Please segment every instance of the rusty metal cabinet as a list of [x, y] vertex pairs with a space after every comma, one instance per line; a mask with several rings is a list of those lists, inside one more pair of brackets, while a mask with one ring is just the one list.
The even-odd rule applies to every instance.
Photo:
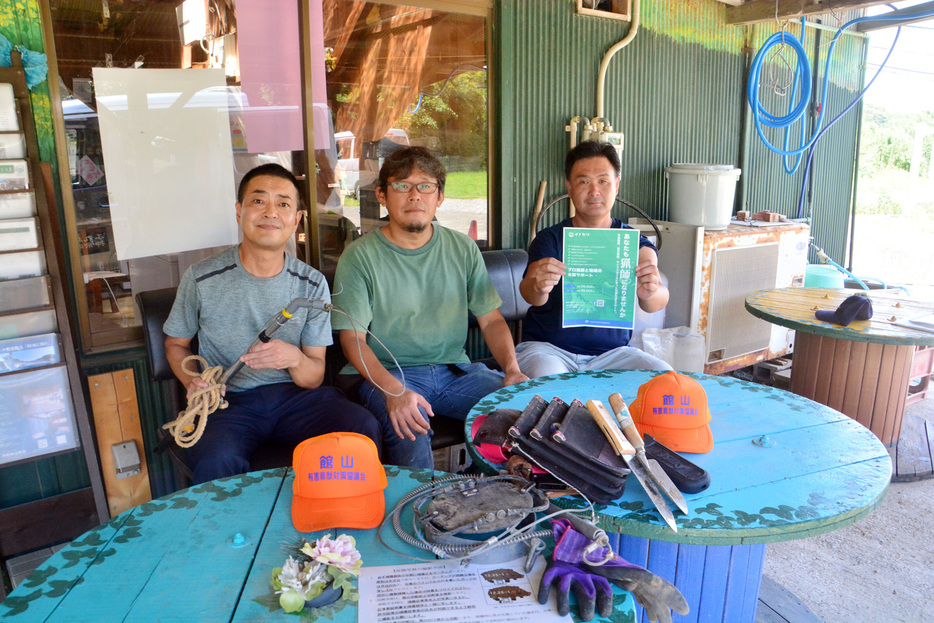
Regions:
[[803, 285], [810, 227], [803, 223], [772, 224], [757, 226], [731, 224], [726, 229], [709, 231], [701, 227], [670, 222], [658, 222], [663, 235], [663, 246], [659, 254], [659, 269], [668, 276], [671, 295], [666, 311], [665, 327], [686, 326], [705, 336], [706, 347], [705, 374], [720, 374], [790, 353], [793, 347], [794, 331], [755, 318], [744, 309], [745, 295], [757, 290]]

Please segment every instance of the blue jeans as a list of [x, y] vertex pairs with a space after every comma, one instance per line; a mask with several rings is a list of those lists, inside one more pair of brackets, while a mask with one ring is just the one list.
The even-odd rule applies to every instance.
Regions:
[[266, 441], [274, 441], [294, 447], [306, 439], [332, 432], [356, 432], [371, 438], [379, 449], [381, 445], [381, 429], [370, 412], [348, 399], [337, 388], [324, 386], [309, 391], [289, 382], [262, 386], [248, 390], [227, 393], [228, 408], [211, 413], [201, 439], [187, 450], [193, 473], [192, 482], [198, 484], [218, 478], [250, 472], [250, 459], [257, 448]]
[[[464, 421], [472, 407], [488, 394], [502, 387], [504, 374], [490, 369], [480, 363], [454, 365], [461, 373], [455, 373], [446, 365], [433, 365], [404, 368], [405, 387], [420, 394], [430, 403], [434, 413]], [[391, 424], [384, 394], [366, 380], [359, 389], [360, 400], [379, 422], [383, 437], [383, 448], [382, 461], [386, 464], [428, 469], [433, 469], [433, 460], [429, 435], [417, 434], [414, 441], [397, 436]], [[391, 374], [401, 381], [402, 375], [398, 369], [392, 369]], [[430, 425], [430, 420], [424, 410], [420, 408], [421, 414]]]

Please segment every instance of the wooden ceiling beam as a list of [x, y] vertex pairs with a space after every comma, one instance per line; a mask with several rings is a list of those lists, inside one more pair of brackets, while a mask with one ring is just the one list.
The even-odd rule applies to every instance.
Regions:
[[741, 25], [765, 22], [776, 19], [776, 12], [779, 20], [793, 19], [808, 15], [824, 14], [865, 8], [887, 3], [883, 0], [750, 0], [739, 6], [725, 6], [726, 15], [725, 22], [731, 25]]
[[929, 12], [934, 11], [934, 1], [904, 8], [890, 12], [886, 16], [897, 16], [901, 18], [897, 23], [890, 20], [872, 20], [861, 23], [856, 26], [856, 30], [860, 32], [867, 32], [884, 28], [906, 25], [920, 21], [924, 21], [932, 19], [931, 17], [915, 17], [916, 15]]

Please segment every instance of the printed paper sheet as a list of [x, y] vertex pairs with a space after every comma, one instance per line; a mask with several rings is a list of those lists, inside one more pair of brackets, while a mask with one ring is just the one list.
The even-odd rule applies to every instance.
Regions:
[[522, 559], [498, 564], [471, 564], [465, 567], [457, 561], [441, 561], [434, 563], [366, 567], [362, 568], [359, 580], [360, 598], [358, 620], [376, 623], [472, 623], [477, 621], [553, 623], [571, 621], [570, 616], [558, 616], [553, 593], [547, 604], [541, 605], [536, 599], [539, 582], [545, 566], [544, 559], [540, 557], [531, 573], [525, 573]]
[[636, 297], [636, 278], [635, 271], [638, 264], [639, 231], [632, 229], [565, 228], [563, 240], [564, 258], [566, 273], [563, 279], [563, 327], [580, 327], [585, 326], [605, 328], [632, 329], [634, 324]]

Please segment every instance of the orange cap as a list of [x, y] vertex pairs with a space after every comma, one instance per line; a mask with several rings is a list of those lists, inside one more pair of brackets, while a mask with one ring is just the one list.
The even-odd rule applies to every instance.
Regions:
[[363, 434], [340, 432], [313, 437], [302, 442], [295, 448], [293, 455], [294, 481], [293, 486], [292, 523], [299, 532], [310, 532], [338, 527], [367, 529], [376, 527], [383, 519], [385, 511], [384, 489], [388, 486], [387, 479], [374, 442]]
[[643, 436], [648, 434], [672, 450], [690, 453], [707, 453], [713, 448], [713, 436], [708, 424], [711, 419], [705, 390], [696, 379], [671, 371], [654, 378], [640, 386], [637, 397], [630, 405], [630, 412], [637, 428]]

